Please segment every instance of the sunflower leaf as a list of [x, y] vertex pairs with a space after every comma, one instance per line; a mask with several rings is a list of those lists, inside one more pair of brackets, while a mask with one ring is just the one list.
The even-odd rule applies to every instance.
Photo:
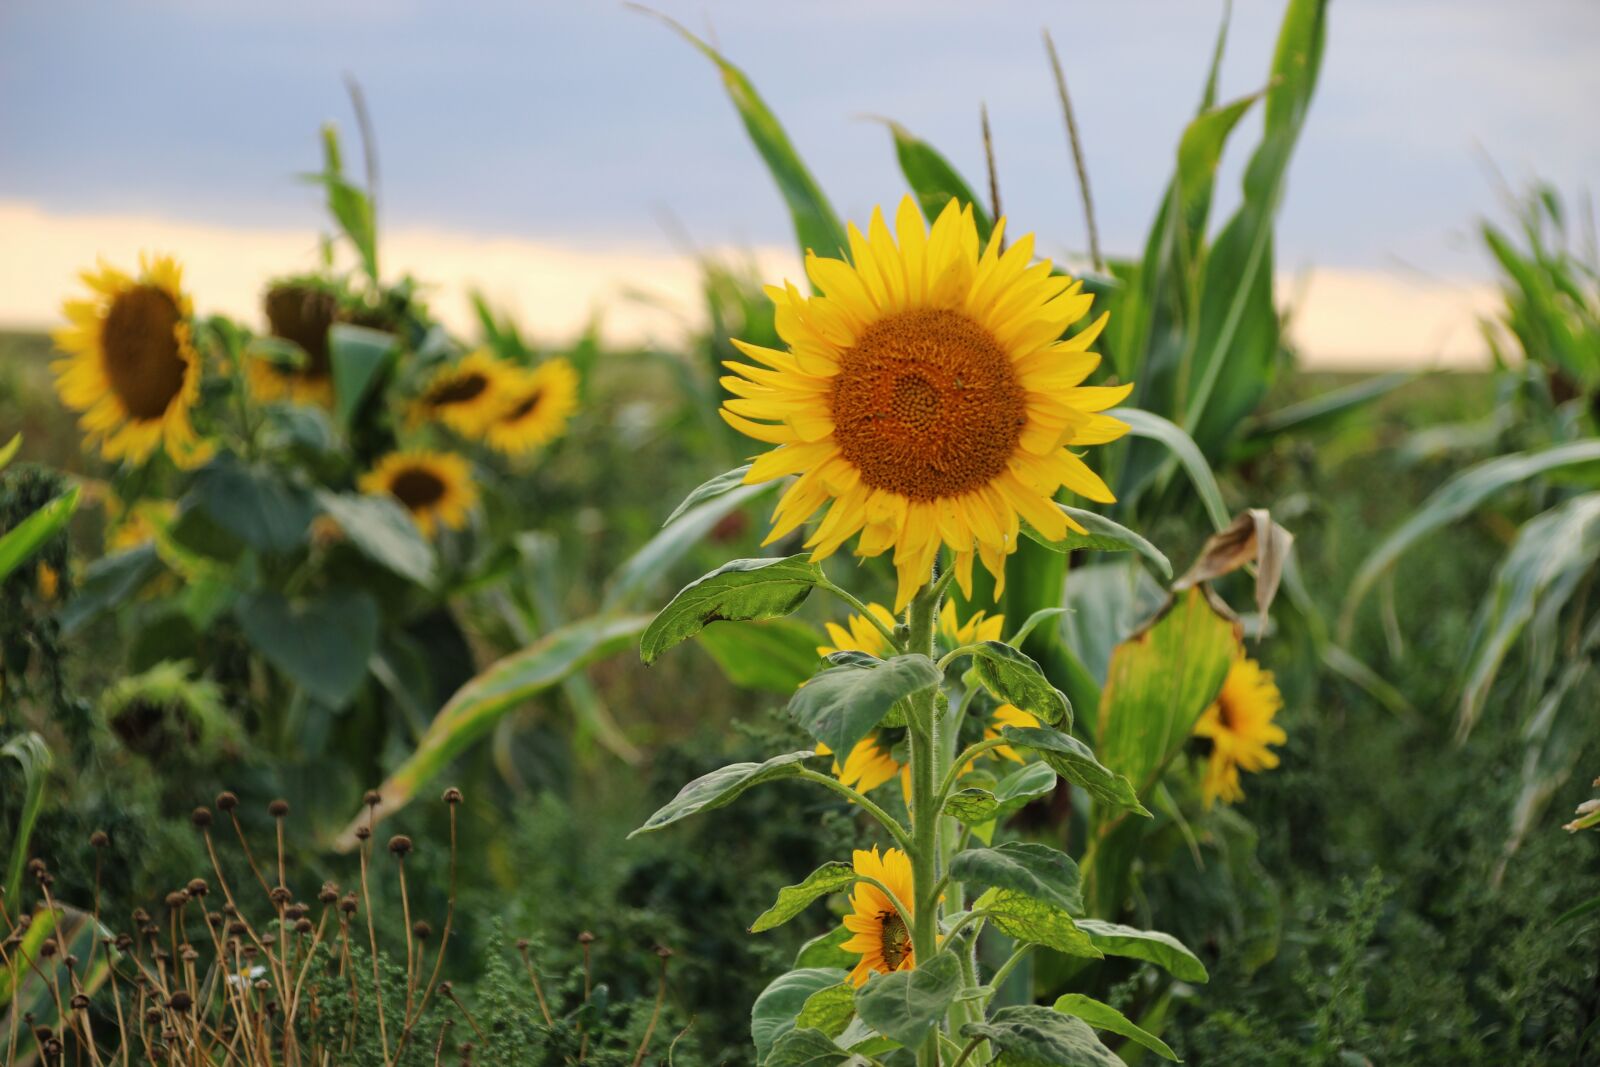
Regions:
[[247, 640], [263, 657], [308, 694], [332, 710], [342, 709], [366, 678], [368, 661], [376, 648], [380, 615], [375, 599], [361, 590], [337, 590], [295, 603], [275, 592], [267, 591], [245, 594], [234, 605], [234, 614]]
[[847, 974], [842, 968], [799, 968], [780, 975], [771, 982], [755, 1001], [751, 1011], [751, 1036], [756, 1048], [756, 1062], [764, 1062], [777, 1041], [795, 1028], [797, 1017], [810, 997], [817, 992], [843, 982]]
[[302, 487], [288, 481], [270, 467], [244, 464], [224, 455], [213, 461], [196, 475], [192, 498], [194, 505], [204, 509], [213, 521], [258, 551], [279, 554], [289, 553], [303, 545], [316, 510], [311, 494]]
[[992, 791], [1000, 805], [995, 817], [1003, 818], [1020, 809], [1033, 800], [1054, 791], [1057, 781], [1057, 774], [1051, 766], [1043, 761], [1023, 765], [1002, 779]]
[[753, 464], [747, 463], [711, 478], [690, 492], [684, 499], [662, 523], [663, 528], [669, 525], [693, 507], [705, 501], [722, 495], [744, 484], [744, 477], [750, 470]]
[[70, 636], [111, 608], [124, 603], [165, 567], [154, 544], [146, 543], [96, 560], [87, 567], [74, 595], [61, 609], [59, 617], [63, 635]]
[[785, 1032], [774, 1044], [770, 1054], [764, 1062], [764, 1067], [829, 1067], [849, 1061], [853, 1058], [851, 1054], [838, 1046], [822, 1031], [812, 1028], [796, 1028]]
[[762, 763], [737, 763], [720, 768], [685, 785], [674, 799], [650, 816], [645, 823], [631, 833], [629, 837], [657, 830], [699, 812], [726, 806], [755, 785], [780, 778], [796, 776], [800, 773], [803, 761], [816, 755], [808, 749], [774, 757]]
[[1082, 994], [1065, 994], [1055, 1001], [1054, 1010], [1083, 1020], [1095, 1029], [1105, 1030], [1121, 1035], [1168, 1060], [1176, 1062], [1178, 1057], [1166, 1043], [1128, 1019], [1124, 1014], [1112, 1006]]
[[1170, 580], [1173, 575], [1171, 563], [1165, 555], [1143, 536], [1098, 513], [1058, 503], [1057, 507], [1072, 520], [1083, 526], [1087, 533], [1068, 530], [1064, 538], [1058, 541], [1049, 541], [1031, 527], [1025, 526], [1021, 529], [1030, 539], [1054, 551], [1064, 553], [1080, 549], [1098, 551], [1132, 551], [1150, 561], [1166, 580]]
[[952, 952], [940, 952], [930, 960], [911, 969], [874, 975], [855, 993], [855, 1010], [862, 1021], [877, 1031], [909, 1048], [917, 1047], [944, 1017], [960, 989], [962, 976], [960, 962]]
[[819, 673], [794, 694], [788, 705], [789, 712], [811, 735], [843, 758], [857, 743], [882, 722], [897, 702], [940, 683], [942, 676], [931, 658], [918, 654], [900, 655], [884, 661], [860, 654], [830, 656], [835, 665]]
[[1040, 1005], [1019, 1005], [999, 1009], [987, 1020], [965, 1024], [961, 1030], [962, 1037], [986, 1037], [998, 1054], [994, 1062], [1002, 1067], [1123, 1067], [1123, 1062], [1096, 1037], [1092, 1028], [1082, 1020]]
[[851, 932], [841, 924], [828, 932], [813, 938], [802, 945], [794, 961], [794, 968], [839, 967], [850, 968], [858, 960], [855, 955], [844, 951], [840, 946], [852, 937]]
[[819, 867], [798, 884], [780, 889], [776, 902], [751, 925], [750, 933], [764, 932], [788, 922], [816, 900], [849, 887], [857, 879], [851, 864], [833, 861]]
[[365, 327], [344, 323], [335, 323], [329, 330], [328, 351], [335, 396], [335, 414], [340, 426], [349, 427], [363, 403], [398, 352], [397, 338], [391, 334]]
[[999, 804], [995, 794], [986, 789], [976, 788], [964, 788], [950, 795], [947, 799], [942, 810], [944, 814], [948, 815], [969, 826], [974, 826], [994, 820], [999, 810]]
[[1020, 650], [1000, 641], [987, 641], [973, 647], [972, 671], [987, 689], [1000, 699], [1034, 715], [1047, 724], [1061, 723], [1069, 730], [1072, 723], [1072, 709], [1065, 696], [1050, 683], [1035, 660]]
[[1084, 919], [1077, 925], [1103, 954], [1142, 960], [1159, 965], [1181, 980], [1192, 982], [1207, 982], [1209, 976], [1204, 965], [1188, 948], [1171, 935], [1158, 931], [1149, 931], [1101, 920]]
[[819, 1030], [831, 1039], [837, 1039], [848, 1027], [855, 1014], [854, 999], [854, 987], [847, 981], [817, 991], [808, 997], [796, 1020], [796, 1028], [807, 1028]]
[[422, 586], [429, 586], [434, 579], [435, 557], [434, 550], [402, 505], [391, 497], [321, 492], [317, 494], [318, 504], [340, 527], [360, 552], [393, 572]]
[[1008, 842], [992, 848], [968, 849], [956, 855], [950, 862], [949, 875], [952, 881], [1010, 890], [1052, 905], [1070, 914], [1082, 914], [1084, 908], [1080, 885], [1081, 877], [1076, 863], [1067, 855], [1045, 844], [1029, 842]]
[[1000, 733], [1011, 744], [1032, 749], [1062, 778], [1085, 789], [1089, 794], [1097, 799], [1147, 817], [1151, 815], [1139, 801], [1132, 785], [1126, 777], [1110, 770], [1099, 762], [1092, 751], [1078, 739], [1059, 731], [1043, 728], [1002, 726]]
[[826, 642], [824, 635], [808, 624], [791, 619], [778, 618], [738, 625], [706, 627], [697, 635], [698, 644], [717, 664], [729, 681], [736, 686], [790, 695], [816, 672], [819, 659], [817, 648]]
[[641, 639], [640, 654], [644, 663], [650, 664], [667, 649], [695, 635], [711, 622], [764, 620], [789, 615], [799, 608], [823, 577], [822, 569], [805, 554], [788, 557], [734, 560], [714, 570], [681, 590], [647, 627]]

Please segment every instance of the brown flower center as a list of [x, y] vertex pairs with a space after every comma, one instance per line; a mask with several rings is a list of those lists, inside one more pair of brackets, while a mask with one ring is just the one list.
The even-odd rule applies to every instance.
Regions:
[[897, 971], [911, 951], [911, 937], [902, 918], [897, 911], [880, 912], [882, 957], [889, 972]]
[[182, 390], [188, 365], [180, 348], [176, 330], [181, 318], [178, 306], [170, 294], [158, 285], [137, 285], [115, 296], [102, 327], [104, 370], [110, 386], [133, 420], [159, 420]]
[[322, 379], [330, 376], [329, 331], [338, 316], [338, 305], [333, 295], [317, 289], [288, 284], [269, 290], [265, 300], [265, 309], [272, 334], [295, 343], [307, 353], [307, 362], [303, 368], [278, 368], [287, 376], [298, 375], [308, 379]]
[[444, 407], [469, 401], [481, 395], [488, 387], [488, 378], [479, 372], [471, 372], [450, 378], [431, 387], [426, 394], [426, 402], [433, 407]]
[[504, 417], [504, 421], [511, 422], [518, 422], [532, 413], [540, 405], [545, 391], [541, 388], [534, 390], [509, 409]]
[[435, 504], [444, 496], [446, 489], [444, 481], [432, 471], [418, 467], [410, 467], [402, 470], [391, 479], [390, 492], [400, 500], [409, 511], [415, 513]]
[[1026, 424], [1025, 395], [1006, 352], [987, 330], [960, 312], [938, 309], [906, 311], [873, 324], [844, 355], [839, 374], [834, 378], [832, 404], [836, 441], [867, 485], [923, 501], [959, 495], [980, 487], [1004, 471]]

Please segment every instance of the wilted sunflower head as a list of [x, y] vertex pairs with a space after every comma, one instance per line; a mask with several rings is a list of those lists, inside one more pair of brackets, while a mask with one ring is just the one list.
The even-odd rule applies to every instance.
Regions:
[[886, 894], [876, 886], [865, 882], [856, 882], [850, 900], [852, 912], [844, 917], [844, 926], [854, 935], [840, 945], [843, 950], [861, 957], [849, 977], [853, 985], [862, 986], [873, 973], [889, 973], [915, 968], [911, 931], [905, 920], [915, 918], [914, 881], [909, 857], [899, 849], [889, 848], [881, 856], [876, 847], [869, 850], [856, 850], [853, 854], [853, 867], [857, 874], [872, 878], [890, 889], [907, 911], [903, 917]]
[[807, 273], [822, 295], [806, 296], [793, 285], [769, 289], [786, 352], [735, 341], [754, 364], [729, 362], [723, 418], [747, 436], [779, 446], [755, 459], [747, 483], [799, 475], [776, 508], [770, 542], [790, 533], [826, 505], [828, 509], [806, 543], [821, 560], [858, 535], [857, 554], [873, 557], [891, 549], [899, 578], [896, 611], [928, 577], [941, 545], [951, 548], [961, 587], [969, 593], [972, 561], [980, 558], [1003, 589], [1005, 557], [1015, 549], [1023, 520], [1051, 541], [1078, 527], [1053, 502], [1061, 487], [1093, 500], [1110, 503], [1113, 494], [1070, 448], [1115, 440], [1129, 427], [1101, 413], [1127, 396], [1132, 386], [1083, 387], [1100, 358], [1087, 350], [1105, 325], [1106, 315], [1064, 341], [1063, 332], [1087, 312], [1092, 300], [1080, 283], [1052, 273], [1049, 261], [1034, 262], [1031, 234], [1002, 252], [1003, 219], [982, 249], [973, 213], [952, 200], [928, 231], [909, 195], [897, 211], [898, 244], [876, 209], [866, 235], [849, 226], [850, 261], [807, 254]]
[[287, 398], [299, 403], [331, 405], [333, 396], [329, 332], [341, 316], [338, 297], [327, 286], [312, 280], [285, 280], [270, 287], [264, 297], [263, 304], [270, 332], [275, 337], [291, 342], [304, 352], [303, 365], [292, 365], [263, 356], [252, 359], [249, 369], [251, 386], [257, 397], [265, 402]]
[[1271, 672], [1263, 670], [1257, 662], [1241, 655], [1233, 661], [1216, 701], [1203, 712], [1192, 733], [1210, 743], [1211, 748], [1202, 782], [1202, 795], [1207, 808], [1219, 800], [1232, 805], [1243, 799], [1240, 770], [1255, 773], [1276, 767], [1280, 760], [1269, 746], [1285, 744], [1288, 736], [1273, 720], [1284, 703]]
[[425, 535], [433, 536], [440, 526], [456, 529], [463, 527], [477, 499], [477, 492], [466, 460], [456, 454], [422, 450], [410, 450], [389, 454], [359, 480], [361, 489], [368, 494], [386, 494], [396, 499], [412, 516]]
[[201, 360], [191, 341], [192, 303], [181, 287], [181, 270], [174, 258], [141, 256], [139, 276], [133, 277], [102, 263], [98, 269], [80, 274], [92, 293], [88, 299], [67, 300], [62, 307], [69, 324], [54, 333], [55, 343], [68, 357], [52, 364], [58, 393], [65, 405], [84, 414], [80, 420], [88, 444], [98, 444], [104, 458], [139, 463], [160, 447], [182, 465], [192, 466], [204, 461], [210, 452], [192, 427], [191, 412], [200, 395]]
[[534, 450], [559, 436], [577, 406], [578, 376], [570, 362], [559, 357], [545, 361], [530, 371], [521, 371], [512, 375], [504, 391], [504, 403], [487, 430], [487, 441], [493, 447], [508, 455], [522, 455]]
[[496, 358], [486, 350], [476, 350], [460, 361], [437, 370], [411, 408], [412, 424], [435, 420], [467, 438], [479, 438], [487, 433], [506, 403], [514, 369]]

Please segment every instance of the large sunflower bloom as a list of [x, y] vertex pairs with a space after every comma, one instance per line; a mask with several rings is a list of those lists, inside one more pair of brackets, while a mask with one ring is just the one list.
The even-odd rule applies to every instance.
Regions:
[[161, 447], [179, 464], [190, 467], [204, 461], [210, 450], [198, 437], [189, 418], [200, 394], [201, 364], [191, 335], [192, 302], [181, 286], [181, 269], [173, 257], [141, 257], [139, 276], [133, 277], [107, 265], [79, 275], [93, 293], [89, 299], [67, 300], [62, 307], [69, 324], [55, 332], [52, 339], [68, 357], [52, 364], [59, 396], [68, 407], [83, 413], [80, 423], [90, 444], [97, 443], [104, 458], [140, 463]]
[[465, 525], [470, 510], [477, 500], [477, 494], [466, 459], [454, 454], [422, 450], [412, 450], [388, 454], [370, 471], [360, 479], [360, 487], [366, 494], [390, 494], [406, 508], [426, 536], [433, 536], [440, 526], [457, 529]]
[[488, 425], [486, 439], [491, 446], [508, 455], [523, 455], [559, 437], [577, 406], [578, 376], [570, 362], [560, 357], [548, 360], [531, 370], [516, 373], [506, 385], [501, 409]]
[[880, 856], [875, 846], [871, 851], [857, 850], [853, 852], [853, 867], [857, 874], [873, 878], [891, 890], [907, 911], [904, 919], [885, 893], [876, 886], [863, 882], [856, 883], [850, 899], [853, 911], [842, 920], [853, 936], [841, 945], [844, 951], [860, 955], [860, 960], [849, 976], [851, 983], [859, 988], [874, 973], [889, 973], [915, 967], [911, 933], [906, 921], [915, 917], [913, 872], [908, 856], [899, 849], [889, 848]]
[[412, 422], [437, 421], [464, 436], [472, 438], [482, 437], [500, 414], [507, 400], [507, 390], [514, 372], [513, 368], [497, 359], [486, 350], [476, 350], [461, 361], [438, 370], [412, 406]]
[[1216, 701], [1203, 712], [1194, 729], [1194, 735], [1209, 740], [1212, 746], [1202, 784], [1202, 795], [1207, 808], [1219, 800], [1231, 804], [1243, 799], [1244, 794], [1240, 784], [1240, 770], [1255, 773], [1276, 767], [1280, 759], [1268, 746], [1285, 744], [1287, 735], [1273, 720], [1282, 705], [1282, 698], [1271, 672], [1263, 670], [1256, 661], [1240, 656], [1234, 660]]
[[972, 211], [951, 201], [928, 232], [908, 195], [897, 210], [898, 246], [877, 209], [865, 235], [849, 227], [850, 262], [807, 254], [807, 274], [823, 295], [806, 297], [793, 285], [767, 290], [776, 304], [776, 326], [788, 352], [734, 342], [756, 365], [730, 362], [723, 416], [736, 430], [778, 447], [756, 458], [745, 480], [751, 484], [798, 474], [776, 508], [768, 544], [790, 533], [827, 504], [826, 513], [806, 543], [820, 561], [859, 533], [856, 554], [871, 557], [892, 549], [898, 576], [897, 611], [927, 579], [942, 544], [951, 547], [961, 587], [970, 594], [972, 560], [979, 557], [1003, 589], [1005, 557], [1015, 550], [1022, 520], [1053, 541], [1078, 528], [1053, 502], [1061, 487], [1094, 501], [1112, 502], [1111, 491], [1069, 447], [1109, 442], [1129, 428], [1101, 412], [1126, 398], [1132, 386], [1082, 387], [1100, 357], [1086, 350], [1104, 328], [1106, 315], [1065, 341], [1059, 338], [1092, 304], [1078, 282], [1052, 274], [1049, 261], [1034, 262], [1031, 234], [1001, 252], [1002, 219], [982, 252]]
[[252, 358], [247, 369], [252, 392], [259, 400], [268, 402], [286, 398], [301, 404], [331, 406], [334, 400], [329, 332], [339, 317], [338, 297], [325, 289], [312, 284], [284, 283], [272, 287], [265, 296], [264, 307], [271, 335], [292, 342], [304, 351], [306, 358], [303, 366], [284, 365], [265, 357]]

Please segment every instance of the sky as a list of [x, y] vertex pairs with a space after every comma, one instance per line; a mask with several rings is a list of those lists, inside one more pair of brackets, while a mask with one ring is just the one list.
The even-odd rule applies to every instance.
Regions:
[[[454, 288], [477, 282], [556, 332], [627, 284], [693, 295], [683, 247], [740, 248], [792, 270], [792, 234], [784, 208], [707, 61], [657, 21], [613, 2], [310, 0], [217, 4], [200, 0], [5, 0], [0, 6], [0, 322], [46, 320], [76, 256], [129, 255], [145, 241], [184, 241], [222, 305], [245, 300], [267, 274], [309, 266], [322, 216], [316, 193], [296, 176], [318, 166], [318, 127], [330, 119], [353, 131], [345, 75], [364, 87], [378, 135], [381, 224], [401, 262]], [[1473, 238], [1475, 219], [1499, 211], [1496, 169], [1516, 186], [1537, 175], [1576, 195], [1600, 169], [1600, 128], [1589, 109], [1600, 96], [1600, 4], [1578, 0], [1333, 0], [1321, 85], [1293, 167], [1279, 235], [1280, 300], [1298, 299], [1319, 351], [1350, 356], [1459, 354], [1472, 347], [1471, 315], [1490, 303], [1492, 271]], [[657, 0], [655, 6], [716, 41], [770, 102], [841, 215], [857, 219], [903, 192], [886, 130], [870, 116], [890, 116], [936, 145], [975, 182], [983, 170], [978, 105], [991, 112], [1003, 201], [1016, 226], [1038, 231], [1044, 252], [1080, 256], [1087, 242], [1062, 124], [1040, 36], [1048, 27], [1061, 52], [1083, 136], [1103, 242], [1113, 252], [1141, 246], [1182, 129], [1198, 99], [1223, 5], [1205, 0], [951, 2], [947, 0]], [[1282, 3], [1236, 0], [1221, 95], [1240, 96], [1263, 86]], [[1219, 187], [1218, 217], [1230, 207], [1256, 126], [1248, 123], [1236, 136]]]

